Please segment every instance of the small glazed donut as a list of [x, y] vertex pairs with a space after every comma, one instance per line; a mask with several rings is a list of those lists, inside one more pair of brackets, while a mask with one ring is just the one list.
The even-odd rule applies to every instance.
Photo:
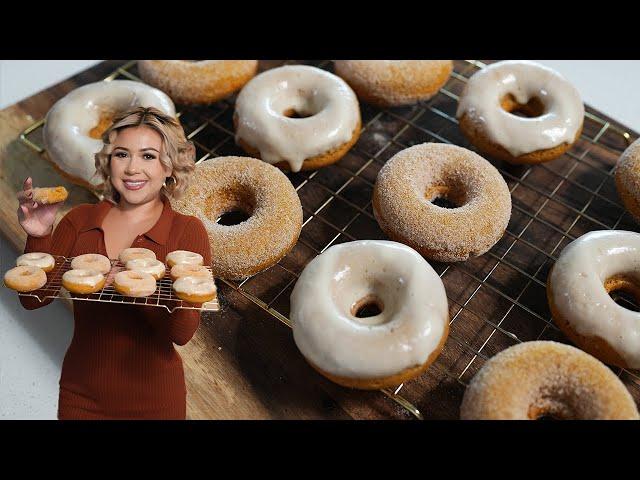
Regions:
[[[291, 295], [291, 317], [295, 343], [311, 366], [330, 380], [344, 386], [361, 389], [378, 389], [398, 385], [421, 374], [438, 357], [448, 335], [449, 325], [448, 303], [442, 281], [430, 265], [414, 250], [399, 243], [388, 241], [361, 240], [334, 245], [308, 263], [298, 280]], [[363, 306], [377, 308], [370, 317], [362, 314]]]
[[35, 266], [27, 265], [19, 265], [7, 271], [4, 276], [5, 285], [9, 288], [21, 292], [28, 292], [39, 289], [45, 285], [47, 281], [47, 276], [43, 269]]
[[185, 264], [177, 264], [172, 267], [170, 271], [170, 275], [173, 281], [174, 281], [181, 277], [188, 276], [212, 278], [211, 272], [205, 267], [201, 265]]
[[248, 82], [237, 97], [234, 115], [235, 137], [236, 143], [252, 156], [281, 168], [295, 172], [319, 168], [334, 163], [344, 156], [359, 138], [361, 123], [359, 106], [356, 95], [344, 80], [322, 69], [303, 65], [290, 65], [264, 71]]
[[[172, 207], [182, 214], [195, 216], [202, 221], [208, 233], [212, 255], [212, 274], [217, 278], [237, 279], [247, 277], [266, 269], [275, 264], [287, 254], [297, 242], [302, 226], [303, 214], [300, 200], [295, 189], [285, 174], [271, 165], [256, 159], [244, 157], [219, 157], [198, 164], [192, 180], [184, 195], [178, 200], [171, 199]], [[239, 211], [250, 217], [236, 225], [224, 225], [217, 222], [224, 214]]]
[[173, 289], [178, 297], [179, 298], [190, 303], [204, 303], [213, 300], [216, 296], [216, 286], [214, 280], [211, 278], [192, 276], [184, 276], [177, 279], [173, 284]]
[[154, 293], [155, 293], [157, 287], [155, 278], [151, 274], [130, 270], [119, 271], [115, 276], [113, 284], [116, 291], [122, 295], [134, 297], [146, 297]]
[[61, 202], [65, 200], [68, 196], [68, 192], [64, 186], [60, 186], [56, 187], [39, 187], [33, 188], [33, 194], [32, 199], [39, 204], [51, 204]]
[[[399, 152], [387, 162], [379, 172], [375, 184], [372, 203], [375, 217], [381, 228], [391, 239], [407, 244], [429, 259], [444, 262], [463, 261], [470, 257], [484, 254], [501, 238], [509, 222], [511, 211], [511, 196], [506, 183], [496, 168], [478, 154], [458, 146], [436, 143], [427, 143], [413, 146]], [[439, 198], [445, 198], [458, 208], [445, 208], [432, 203]]]
[[145, 273], [151, 274], [156, 280], [160, 280], [164, 277], [166, 272], [166, 268], [164, 263], [156, 259], [148, 258], [136, 258], [126, 262], [126, 269], [135, 271]]
[[475, 73], [469, 80], [460, 98], [456, 114], [462, 132], [480, 151], [504, 161], [515, 164], [532, 164], [550, 161], [562, 155], [578, 140], [582, 130], [584, 115], [584, 107], [580, 95], [573, 85], [553, 69], [529, 61], [505, 61], [495, 63]]
[[111, 263], [108, 258], [100, 254], [84, 254], [75, 257], [72, 261], [70, 265], [72, 269], [95, 270], [102, 274], [107, 274], [111, 269]]
[[257, 73], [258, 65], [258, 60], [206, 60], [198, 61], [176, 60], [142, 60], [137, 63], [140, 76], [143, 81], [167, 93], [176, 103], [185, 105], [194, 104], [207, 104], [216, 102], [227, 97], [244, 86]]
[[90, 189], [97, 189], [102, 183], [102, 178], [97, 173], [94, 156], [103, 146], [101, 135], [111, 124], [114, 117], [121, 112], [135, 106], [154, 107], [171, 116], [175, 116], [175, 108], [170, 98], [163, 92], [140, 82], [125, 80], [113, 80], [88, 84], [75, 89], [56, 102], [46, 115], [43, 136], [48, 159], [59, 172], [73, 182]]
[[640, 138], [631, 144], [623, 153], [618, 161], [615, 172], [615, 180], [617, 191], [625, 207], [638, 223], [640, 220]]
[[589, 231], [565, 247], [548, 276], [547, 285], [547, 296], [554, 321], [566, 336], [579, 347], [607, 364], [634, 369], [640, 368], [640, 312], [636, 312], [619, 305], [608, 294], [617, 290], [625, 291], [640, 301], [640, 233], [620, 230]]
[[173, 251], [166, 255], [166, 262], [169, 267], [172, 267], [179, 264], [183, 264], [196, 265], [200, 266], [203, 265], [203, 256], [197, 253], [189, 251], [183, 250], [177, 250]]
[[124, 264], [131, 260], [144, 258], [151, 259], [156, 259], [156, 254], [152, 250], [145, 248], [133, 247], [123, 249], [119, 255], [119, 261]]
[[104, 287], [106, 280], [105, 276], [97, 270], [91, 269], [73, 269], [65, 272], [62, 277], [62, 286], [70, 292], [78, 294], [89, 294], [94, 293], [100, 290]]
[[531, 341], [509, 347], [488, 360], [472, 380], [465, 392], [459, 413], [462, 420], [534, 420], [546, 416], [558, 419], [639, 419], [638, 411], [633, 399], [620, 379], [608, 368], [596, 359], [572, 346], [550, 341]]
[[19, 266], [26, 266], [26, 265], [38, 267], [42, 269], [45, 273], [50, 271], [54, 268], [55, 264], [55, 260], [53, 256], [47, 253], [39, 252], [32, 252], [21, 255], [17, 258], [16, 265]]
[[380, 107], [386, 107], [406, 105], [415, 103], [421, 100], [427, 100], [437, 94], [439, 90], [447, 81], [453, 69], [453, 62], [449, 60], [335, 60], [335, 73], [344, 79], [353, 89], [361, 100]]

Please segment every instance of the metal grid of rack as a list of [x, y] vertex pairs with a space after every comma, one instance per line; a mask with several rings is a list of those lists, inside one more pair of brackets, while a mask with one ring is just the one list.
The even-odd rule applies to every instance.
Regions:
[[[55, 266], [47, 275], [47, 283], [39, 289], [29, 292], [17, 292], [20, 296], [37, 298], [41, 303], [47, 299], [64, 299], [83, 301], [149, 306], [164, 308], [170, 313], [178, 309], [206, 311], [220, 311], [220, 306], [217, 298], [198, 306], [189, 303], [177, 297], [172, 287], [173, 283], [170, 276], [170, 269], [166, 266], [165, 275], [162, 279], [156, 281], [156, 290], [153, 294], [143, 297], [133, 297], [120, 294], [114, 287], [112, 280], [116, 273], [126, 269], [124, 265], [117, 260], [111, 260], [111, 270], [106, 276], [107, 281], [104, 287], [97, 292], [89, 294], [77, 294], [69, 292], [62, 284], [62, 277], [65, 272], [72, 269], [71, 264], [74, 257], [54, 256]], [[210, 272], [212, 267], [206, 267]]]
[[[450, 308], [450, 334], [442, 353], [424, 375], [393, 390], [382, 390], [386, 395], [418, 418], [456, 418], [465, 386], [489, 357], [518, 342], [543, 339], [567, 342], [552, 321], [546, 298], [546, 276], [561, 250], [571, 241], [590, 230], [611, 229], [637, 230], [636, 226], [619, 201], [611, 174], [620, 154], [638, 135], [601, 117], [598, 113], [587, 107], [582, 135], [573, 147], [562, 157], [546, 164], [517, 166], [490, 159], [502, 174], [511, 191], [513, 208], [510, 222], [503, 238], [485, 255], [457, 264], [432, 263], [445, 284]], [[335, 164], [316, 171], [288, 174], [300, 197], [304, 213], [303, 229], [298, 242], [289, 255], [268, 270], [239, 282], [222, 282], [289, 327], [289, 295], [301, 271], [310, 260], [334, 244], [359, 239], [386, 239], [373, 217], [371, 196], [377, 173], [385, 162], [401, 149], [423, 142], [451, 143], [475, 150], [459, 130], [455, 116], [457, 101], [467, 79], [485, 64], [479, 61], [455, 61], [451, 78], [434, 98], [409, 107], [380, 109], [361, 103], [363, 127], [359, 141], [345, 157]], [[219, 156], [247, 154], [235, 145], [232, 118], [235, 96], [212, 105], [181, 108], [179, 115], [186, 132], [197, 148], [197, 162], [212, 161]], [[636, 400], [640, 402], [640, 374], [624, 369], [614, 369]], [[26, 129], [21, 138], [35, 150], [42, 152], [41, 121]], [[305, 63], [332, 71], [331, 61], [261, 61], [261, 70], [291, 63]], [[108, 77], [138, 80], [136, 62], [129, 62]], [[629, 308], [640, 309], [633, 299], [621, 297], [616, 301]]]

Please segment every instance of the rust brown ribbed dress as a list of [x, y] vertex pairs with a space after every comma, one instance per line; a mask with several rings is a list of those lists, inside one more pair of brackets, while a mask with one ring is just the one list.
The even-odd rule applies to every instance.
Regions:
[[[58, 412], [58, 419], [186, 419], [186, 391], [182, 361], [173, 344], [184, 345], [190, 340], [199, 326], [200, 314], [198, 310], [179, 309], [170, 314], [164, 308], [75, 300], [74, 305], [74, 335], [62, 363]], [[81, 204], [72, 209], [62, 218], [52, 234], [46, 237], [28, 236], [24, 252], [47, 252], [54, 255], [73, 256], [88, 253], [97, 253], [107, 256], [101, 223], [114, 204], [104, 199], [96, 204]], [[207, 233], [201, 221], [195, 217], [183, 215], [173, 210], [168, 200], [163, 197], [163, 211], [157, 223], [146, 233], [137, 237], [131, 246], [149, 248], [163, 263], [168, 252], [179, 249], [201, 253], [207, 266], [211, 264], [211, 252]], [[53, 300], [49, 298], [41, 303], [36, 298], [20, 296], [21, 305], [30, 310], [47, 305]], [[48, 321], [44, 313], [41, 321]]]

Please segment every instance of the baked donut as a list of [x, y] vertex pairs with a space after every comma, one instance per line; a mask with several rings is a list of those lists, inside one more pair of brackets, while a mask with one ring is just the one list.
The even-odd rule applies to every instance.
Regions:
[[151, 274], [132, 270], [125, 270], [117, 273], [114, 277], [113, 285], [116, 291], [122, 295], [134, 297], [146, 297], [155, 293], [157, 287], [155, 278]]
[[251, 80], [240, 92], [235, 103], [234, 122], [236, 143], [252, 156], [286, 170], [295, 172], [319, 168], [334, 163], [344, 156], [359, 138], [361, 125], [359, 105], [355, 93], [342, 79], [322, 69], [304, 65], [290, 65], [264, 71]]
[[640, 138], [631, 144], [623, 153], [618, 161], [615, 171], [615, 180], [617, 192], [626, 208], [636, 221], [640, 223]]
[[100, 271], [93, 269], [73, 269], [65, 272], [62, 276], [62, 286], [70, 292], [77, 294], [89, 294], [94, 293], [100, 290], [104, 287], [106, 280], [105, 276]]
[[164, 263], [156, 259], [148, 258], [136, 258], [126, 262], [126, 269], [135, 271], [145, 273], [151, 274], [155, 279], [155, 280], [159, 280], [163, 278], [166, 272], [166, 268]]
[[[496, 168], [479, 155], [462, 147], [438, 143], [425, 143], [410, 147], [397, 153], [379, 170], [374, 189], [372, 203], [374, 215], [381, 228], [389, 238], [409, 245], [427, 258], [443, 262], [463, 261], [470, 257], [484, 254], [501, 238], [509, 222], [511, 211], [511, 196], [506, 183]], [[445, 208], [432, 203], [439, 198], [446, 199], [457, 208]]]
[[[195, 216], [202, 221], [208, 233], [212, 255], [212, 274], [217, 278], [237, 279], [250, 276], [272, 266], [285, 256], [297, 242], [302, 226], [303, 215], [301, 203], [295, 189], [287, 177], [275, 167], [259, 160], [246, 157], [219, 157], [198, 164], [192, 180], [184, 195], [179, 199], [171, 199], [172, 207], [182, 214]], [[231, 212], [241, 212], [249, 216], [246, 220], [235, 225], [223, 225], [218, 222], [223, 215]]]
[[469, 80], [460, 98], [456, 114], [462, 131], [472, 144], [482, 152], [504, 161], [515, 164], [532, 164], [550, 161], [562, 155], [578, 140], [582, 130], [584, 115], [584, 105], [576, 88], [557, 72], [545, 66], [529, 61], [504, 61], [492, 64], [474, 74]]
[[55, 203], [62, 202], [68, 197], [68, 192], [64, 186], [60, 186], [56, 187], [36, 187], [32, 189], [33, 193], [32, 200], [40, 204], [51, 204]]
[[174, 281], [181, 277], [185, 276], [204, 277], [208, 278], [212, 278], [212, 274], [207, 268], [202, 265], [184, 264], [177, 264], [172, 267], [170, 271], [170, 275], [173, 281]]
[[131, 247], [125, 249], [121, 251], [118, 258], [121, 263], [126, 265], [127, 262], [131, 260], [145, 258], [152, 259], [156, 259], [156, 254], [152, 250], [145, 248], [135, 247]]
[[447, 81], [453, 69], [453, 62], [449, 60], [335, 60], [335, 73], [344, 79], [353, 89], [361, 100], [380, 107], [386, 107], [406, 105], [415, 103], [421, 100], [427, 100], [434, 96]]
[[45, 273], [50, 272], [54, 268], [55, 264], [55, 260], [53, 256], [47, 253], [41, 252], [31, 252], [20, 255], [17, 259], [16, 265], [21, 266], [25, 265], [34, 266], [41, 268]]
[[102, 177], [97, 173], [94, 156], [103, 147], [102, 135], [111, 124], [114, 117], [123, 111], [137, 106], [154, 107], [171, 116], [175, 116], [175, 108], [170, 98], [163, 92], [140, 82], [125, 80], [112, 80], [88, 84], [75, 89], [56, 102], [46, 115], [43, 136], [48, 158], [59, 172], [71, 181], [87, 188], [95, 190], [102, 185]]
[[637, 407], [625, 386], [613, 372], [595, 358], [571, 346], [551, 341], [532, 341], [518, 344], [504, 350], [488, 360], [474, 377], [465, 391], [460, 411], [461, 420], [535, 420], [545, 416], [560, 419], [639, 419]]
[[213, 278], [209, 278], [197, 276], [184, 276], [177, 279], [172, 285], [177, 297], [190, 303], [204, 303], [213, 300], [216, 296], [216, 286]]
[[610, 297], [609, 293], [618, 290], [627, 292], [640, 302], [640, 233], [620, 230], [591, 231], [570, 243], [561, 253], [548, 276], [547, 285], [547, 296], [554, 321], [566, 336], [577, 346], [608, 364], [635, 369], [640, 368], [640, 313], [620, 306]]
[[96, 270], [102, 274], [107, 274], [111, 269], [111, 262], [105, 255], [91, 253], [89, 254], [84, 254], [77, 256], [72, 260], [70, 265], [72, 269]]
[[[361, 240], [334, 245], [308, 263], [298, 279], [292, 292], [290, 315], [295, 343], [312, 367], [335, 383], [356, 389], [378, 389], [398, 385], [421, 374], [438, 357], [448, 335], [449, 325], [448, 303], [442, 281], [430, 265], [414, 250], [399, 243], [388, 241]], [[364, 313], [364, 308], [375, 308], [368, 314]]]
[[21, 292], [29, 292], [43, 287], [47, 281], [47, 276], [43, 269], [36, 266], [28, 265], [22, 265], [9, 269], [4, 276], [4, 283], [9, 288]]
[[148, 84], [165, 92], [178, 104], [207, 104], [216, 102], [227, 97], [244, 86], [257, 72], [258, 60], [205, 60], [199, 61], [177, 60], [140, 60], [137, 64], [141, 79]]
[[203, 256], [197, 253], [189, 251], [183, 250], [177, 250], [171, 252], [167, 254], [165, 260], [168, 266], [172, 267], [179, 264], [200, 265], [199, 266], [203, 265]]

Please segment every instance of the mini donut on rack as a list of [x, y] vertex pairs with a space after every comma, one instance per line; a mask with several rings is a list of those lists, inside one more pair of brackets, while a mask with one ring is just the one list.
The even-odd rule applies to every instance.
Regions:
[[126, 269], [139, 272], [151, 274], [156, 280], [161, 280], [165, 276], [166, 270], [165, 264], [159, 260], [150, 258], [135, 258], [126, 262]]
[[29, 252], [31, 253], [26, 253], [19, 256], [16, 261], [16, 266], [21, 266], [25, 265], [39, 267], [46, 273], [50, 272], [54, 268], [55, 264], [55, 260], [53, 256], [47, 253], [41, 252]]
[[638, 139], [629, 146], [624, 151], [617, 163], [615, 171], [615, 180], [617, 192], [626, 208], [636, 221], [640, 223], [640, 139]]
[[22, 265], [9, 269], [4, 276], [4, 283], [9, 288], [21, 292], [28, 292], [36, 290], [43, 287], [47, 281], [47, 276], [43, 269], [32, 265]]
[[152, 274], [131, 270], [125, 270], [117, 273], [114, 278], [113, 283], [114, 288], [120, 295], [135, 297], [146, 297], [152, 295], [157, 290], [157, 284], [155, 279]]
[[151, 250], [146, 248], [136, 247], [130, 247], [122, 250], [118, 257], [120, 262], [126, 265], [127, 262], [131, 260], [145, 258], [152, 259], [156, 259], [156, 254]]
[[371, 104], [381, 107], [401, 106], [427, 100], [434, 96], [447, 81], [453, 69], [453, 62], [449, 60], [336, 60], [334, 64], [336, 74], [344, 79], [356, 93], [359, 99]]
[[73, 269], [65, 272], [62, 276], [62, 286], [70, 292], [77, 294], [89, 294], [94, 293], [100, 290], [104, 287], [106, 280], [105, 276], [100, 271], [92, 269]]
[[43, 205], [48, 204], [52, 204], [61, 202], [65, 201], [68, 196], [68, 192], [64, 186], [59, 186], [57, 187], [39, 187], [33, 188], [32, 199], [33, 201]]
[[84, 254], [74, 257], [70, 265], [72, 269], [96, 270], [102, 274], [107, 274], [111, 269], [111, 261], [105, 256], [100, 254], [91, 253], [87, 254]]
[[168, 94], [176, 103], [185, 105], [194, 104], [209, 104], [222, 100], [241, 88], [256, 74], [258, 67], [258, 60], [203, 60], [199, 61], [179, 60], [140, 60], [138, 64], [138, 71], [142, 80], [148, 84], [161, 90]]
[[208, 302], [214, 299], [216, 296], [217, 289], [214, 281], [212, 277], [192, 276], [182, 276], [172, 283], [172, 287], [177, 297], [190, 303], [199, 304]]
[[212, 276], [211, 272], [203, 265], [187, 264], [177, 264], [172, 267], [170, 271], [170, 275], [173, 281], [174, 281], [181, 277], [186, 276], [190, 276], [211, 278]]
[[264, 71], [248, 82], [237, 97], [233, 119], [236, 143], [250, 155], [280, 168], [294, 172], [319, 168], [336, 162], [346, 154], [359, 138], [361, 125], [359, 105], [356, 95], [346, 82], [339, 77], [319, 68], [303, 65], [289, 65]]
[[195, 252], [188, 251], [184, 250], [177, 250], [171, 252], [167, 254], [165, 260], [168, 266], [172, 268], [176, 265], [185, 264], [192, 265], [196, 265], [200, 266], [203, 265], [203, 256]]

